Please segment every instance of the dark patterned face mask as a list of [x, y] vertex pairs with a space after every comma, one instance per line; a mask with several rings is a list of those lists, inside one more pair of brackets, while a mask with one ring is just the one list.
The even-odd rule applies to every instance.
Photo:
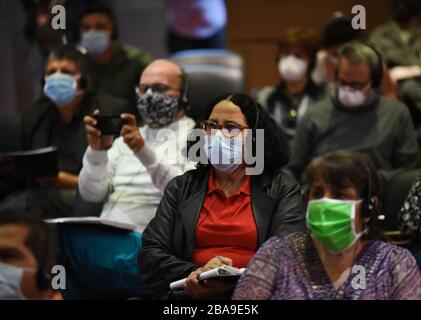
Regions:
[[137, 106], [140, 115], [145, 124], [149, 125], [151, 127], [162, 127], [167, 125], [171, 123], [177, 115], [180, 109], [179, 104], [179, 97], [175, 96], [169, 96], [161, 94], [156, 93], [152, 94], [146, 93], [138, 97]]

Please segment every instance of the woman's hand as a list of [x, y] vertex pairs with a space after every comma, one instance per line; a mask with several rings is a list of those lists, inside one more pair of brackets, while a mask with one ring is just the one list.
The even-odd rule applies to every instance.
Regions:
[[227, 265], [232, 266], [232, 260], [229, 258], [221, 256], [215, 256], [215, 257], [208, 261], [203, 267], [205, 270], [206, 271], [211, 270], [216, 268], [221, 267], [224, 265]]
[[185, 291], [186, 295], [193, 299], [207, 299], [225, 295], [231, 291], [234, 287], [236, 283], [231, 281], [228, 279], [224, 280], [214, 279], [207, 279], [202, 282], [199, 282], [198, 278], [200, 274], [206, 271], [204, 268], [198, 268], [189, 275], [186, 282]]
[[229, 279], [222, 280], [218, 279], [207, 279], [202, 282], [199, 282], [199, 277], [201, 273], [220, 267], [224, 265], [228, 265], [232, 266], [232, 260], [229, 258], [220, 256], [216, 256], [210, 260], [202, 267], [197, 269], [191, 273], [187, 279], [185, 288], [185, 292], [190, 298], [195, 299], [206, 299], [226, 294], [234, 287], [236, 282], [229, 281]]

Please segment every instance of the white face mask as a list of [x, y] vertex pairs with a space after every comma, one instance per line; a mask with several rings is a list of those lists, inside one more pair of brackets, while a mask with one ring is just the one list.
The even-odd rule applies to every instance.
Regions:
[[307, 70], [308, 66], [307, 62], [292, 55], [287, 55], [289, 56], [284, 57], [279, 60], [278, 66], [278, 70], [281, 76], [285, 81], [290, 82], [297, 81], [303, 78]]
[[0, 262], [0, 300], [26, 300], [27, 298], [22, 294], [21, 287], [22, 280], [24, 271], [30, 271], [35, 273], [37, 271], [32, 268], [23, 268], [8, 264]]
[[351, 108], [355, 108], [360, 106], [364, 103], [366, 99], [365, 95], [362, 91], [350, 88], [351, 87], [344, 87], [340, 86], [338, 90], [338, 98], [341, 103], [345, 106]]

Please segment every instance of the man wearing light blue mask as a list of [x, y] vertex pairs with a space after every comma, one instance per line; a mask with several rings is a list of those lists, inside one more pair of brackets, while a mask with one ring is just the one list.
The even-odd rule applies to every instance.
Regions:
[[82, 157], [87, 145], [83, 122], [83, 117], [98, 108], [105, 114], [120, 114], [128, 109], [128, 104], [123, 100], [92, 92], [89, 83], [86, 58], [81, 52], [70, 46], [62, 46], [55, 49], [48, 58], [45, 69], [45, 74], [42, 80], [42, 93], [35, 100], [32, 108], [23, 114], [22, 119], [23, 142], [22, 149], [29, 150], [53, 146], [58, 147], [58, 165], [59, 171], [57, 176], [29, 178], [22, 182], [22, 186], [6, 197], [0, 204], [0, 208], [17, 208], [36, 213], [46, 218], [72, 215], [78, 180], [78, 175], [82, 165]]
[[147, 65], [152, 61], [152, 57], [146, 52], [137, 48], [126, 45], [122, 45], [118, 43], [118, 34], [116, 18], [110, 8], [102, 5], [94, 5], [89, 7], [82, 15], [79, 28], [80, 34], [80, 46], [85, 48], [90, 61], [90, 73], [92, 77], [92, 85], [95, 90], [124, 99], [129, 102], [129, 108], [127, 112], [136, 114], [136, 100], [133, 89], [138, 83], [139, 76]]
[[44, 94], [59, 107], [64, 107], [70, 104], [77, 96], [80, 91], [78, 93], [78, 80], [80, 77], [80, 75], [71, 75], [64, 73], [56, 72], [45, 77], [45, 84], [43, 88]]

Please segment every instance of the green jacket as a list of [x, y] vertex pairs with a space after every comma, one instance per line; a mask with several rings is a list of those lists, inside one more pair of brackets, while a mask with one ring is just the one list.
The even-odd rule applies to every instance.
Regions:
[[402, 40], [400, 27], [393, 21], [389, 21], [373, 30], [369, 37], [369, 41], [381, 54], [385, 62], [389, 67], [402, 66], [421, 65], [421, 27], [415, 27], [410, 33], [409, 41], [406, 43]]

